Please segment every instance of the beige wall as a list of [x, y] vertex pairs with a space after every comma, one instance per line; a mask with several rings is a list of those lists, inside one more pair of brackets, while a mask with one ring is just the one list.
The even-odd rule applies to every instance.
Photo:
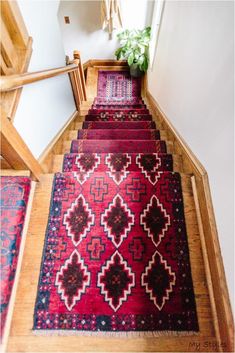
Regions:
[[[119, 44], [116, 37], [117, 31], [114, 31], [113, 37], [110, 41], [107, 31], [102, 30], [100, 10], [101, 8], [101, 1], [97, 0], [92, 1], [82, 0], [77, 1], [61, 1], [59, 9], [58, 16], [65, 52], [71, 57], [73, 50], [77, 49], [81, 52], [82, 60], [84, 62], [90, 59], [113, 59], [115, 51], [118, 48]], [[153, 1], [143, 0], [120, 0], [123, 17], [123, 28], [138, 28], [142, 29], [146, 26], [151, 24], [153, 4]], [[70, 24], [65, 24], [64, 20], [64, 16], [70, 16]]]
[[[22, 93], [14, 122], [15, 126], [36, 158], [40, 155], [75, 110], [75, 106], [71, 86], [68, 75], [63, 75], [35, 83], [24, 87]], [[35, 71], [58, 67], [65, 65], [65, 55], [58, 22], [57, 15], [59, 0], [36, 0], [32, 1], [24, 0], [18, 0], [19, 6], [27, 28], [29, 33], [33, 38], [33, 51], [28, 71]]]
[[166, 1], [155, 59], [152, 69], [149, 73], [149, 90], [158, 102], [162, 109], [183, 137], [208, 171], [220, 240], [227, 278], [231, 297], [233, 297], [234, 275], [233, 189], [234, 191], [233, 148], [234, 133], [233, 129], [234, 107], [234, 94], [233, 89], [234, 79], [233, 56], [233, 1]]

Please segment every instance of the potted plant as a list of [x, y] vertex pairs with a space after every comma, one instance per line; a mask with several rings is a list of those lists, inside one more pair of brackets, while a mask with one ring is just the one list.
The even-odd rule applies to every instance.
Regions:
[[121, 45], [121, 47], [116, 50], [115, 53], [117, 60], [126, 59], [130, 68], [130, 72], [131, 76], [135, 77], [139, 77], [147, 71], [149, 62], [149, 45], [151, 33], [151, 27], [147, 27], [142, 30], [126, 30], [122, 32], [117, 35]]

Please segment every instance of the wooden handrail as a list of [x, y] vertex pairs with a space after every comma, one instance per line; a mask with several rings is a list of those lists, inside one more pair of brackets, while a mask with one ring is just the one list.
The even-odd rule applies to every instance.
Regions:
[[14, 90], [28, 84], [53, 77], [59, 75], [72, 72], [78, 69], [78, 63], [71, 63], [71, 64], [58, 68], [46, 70], [30, 73], [26, 73], [15, 75], [4, 76], [0, 76], [0, 92], [2, 92]]

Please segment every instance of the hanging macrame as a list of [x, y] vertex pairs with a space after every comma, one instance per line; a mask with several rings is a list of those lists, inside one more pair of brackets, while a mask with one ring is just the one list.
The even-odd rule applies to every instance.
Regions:
[[108, 28], [109, 36], [110, 39], [112, 39], [112, 34], [114, 29], [117, 29], [122, 28], [122, 21], [120, 5], [119, 0], [101, 0], [101, 14], [102, 28], [104, 29]]

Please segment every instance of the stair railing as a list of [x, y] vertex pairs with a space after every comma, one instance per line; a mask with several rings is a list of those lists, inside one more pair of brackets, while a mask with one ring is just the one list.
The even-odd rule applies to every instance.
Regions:
[[75, 50], [73, 53], [74, 58], [71, 62], [68, 56], [66, 56], [66, 62], [68, 66], [72, 65], [76, 65], [77, 69], [70, 72], [69, 71], [69, 75], [71, 83], [74, 96], [74, 99], [77, 107], [79, 107], [82, 102], [87, 100], [86, 89], [85, 83], [84, 70], [83, 66], [81, 62], [80, 53], [79, 51]]
[[29, 73], [16, 74], [5, 76], [0, 76], [0, 92], [7, 92], [18, 89], [26, 85], [42, 80], [57, 76], [63, 74], [69, 74], [75, 101], [77, 110], [79, 110], [80, 106], [82, 102], [87, 100], [85, 80], [83, 68], [81, 61], [80, 54], [78, 51], [74, 51], [74, 58], [71, 62], [66, 56], [66, 66], [62, 67]]
[[[10, 75], [0, 76], [0, 92], [8, 92], [17, 90], [26, 85], [42, 80], [68, 73], [71, 83], [76, 107], [79, 112], [82, 102], [87, 100], [85, 80], [83, 68], [81, 61], [80, 54], [78, 51], [74, 51], [74, 57], [72, 61], [66, 60], [67, 66], [30, 73], [22, 73]], [[24, 168], [29, 169], [35, 179], [39, 181], [39, 176], [43, 171], [38, 161], [36, 160], [11, 122], [11, 117], [2, 108], [0, 133], [1, 139], [1, 155], [8, 163], [14, 169], [20, 170]]]

